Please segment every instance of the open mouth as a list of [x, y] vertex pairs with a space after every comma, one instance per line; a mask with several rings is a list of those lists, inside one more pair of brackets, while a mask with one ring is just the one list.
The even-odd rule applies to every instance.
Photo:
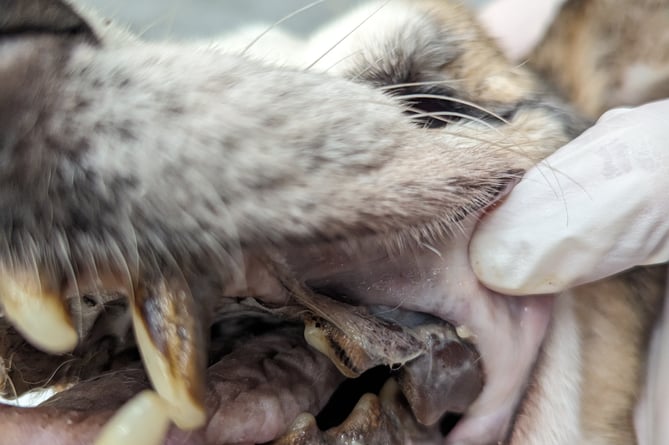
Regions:
[[[299, 282], [255, 260], [248, 261], [245, 274], [238, 284], [227, 287], [224, 297], [207, 309], [216, 314], [209, 330], [206, 378], [203, 389], [207, 426], [187, 432], [172, 426], [164, 443], [218, 444], [376, 444], [438, 443], [449, 442], [488, 443], [503, 438], [528, 377], [548, 322], [551, 303], [548, 299], [513, 299], [496, 295], [480, 286], [468, 267], [466, 235], [435, 245], [396, 249], [376, 244], [354, 250], [340, 246], [300, 248], [282, 258], [282, 267], [295, 272]], [[93, 443], [109, 420], [122, 428], [105, 428], [106, 443], [161, 443], [167, 423], [150, 397], [135, 396], [152, 385], [164, 393], [154, 375], [143, 370], [156, 365], [141, 346], [144, 368], [132, 332], [131, 310], [123, 294], [86, 295], [69, 301], [83, 339], [73, 353], [63, 356], [46, 355], [28, 344], [8, 323], [3, 326], [2, 375], [5, 397], [13, 397], [37, 387], [56, 387], [60, 392], [36, 408], [1, 407], [0, 414], [1, 443]], [[180, 394], [178, 379], [169, 378], [168, 385], [183, 418], [194, 412], [188, 397], [198, 392], [187, 386]], [[135, 408], [123, 404], [134, 397]]]

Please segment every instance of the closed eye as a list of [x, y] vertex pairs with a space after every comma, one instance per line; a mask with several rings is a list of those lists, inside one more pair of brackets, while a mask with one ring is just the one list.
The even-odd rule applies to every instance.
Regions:
[[473, 121], [489, 126], [509, 123], [509, 119], [512, 118], [515, 106], [500, 113], [496, 112], [488, 108], [465, 99], [457, 97], [452, 90], [441, 87], [428, 86], [424, 87], [402, 87], [395, 89], [388, 89], [388, 93], [404, 102], [407, 106], [406, 111], [417, 123], [426, 128], [434, 129], [465, 120]]

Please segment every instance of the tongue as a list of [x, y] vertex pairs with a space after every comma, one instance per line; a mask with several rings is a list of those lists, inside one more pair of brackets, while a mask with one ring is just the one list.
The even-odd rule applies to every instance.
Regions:
[[285, 431], [298, 415], [304, 412], [318, 413], [344, 378], [326, 358], [306, 345], [302, 337], [302, 327], [287, 329], [281, 334], [266, 334], [257, 342], [248, 342], [209, 369], [210, 389], [208, 402], [214, 413], [206, 432], [207, 438], [213, 443], [262, 443], [270, 441]]

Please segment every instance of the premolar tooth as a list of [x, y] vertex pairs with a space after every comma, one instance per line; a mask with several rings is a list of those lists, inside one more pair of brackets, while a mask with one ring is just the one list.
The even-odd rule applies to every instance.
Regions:
[[353, 443], [398, 445], [406, 442], [398, 437], [398, 433], [383, 410], [380, 400], [375, 394], [365, 394], [360, 399], [344, 422], [338, 426], [330, 429], [325, 432], [326, 437], [330, 439], [331, 443], [341, 445]]
[[77, 346], [78, 338], [77, 333], [63, 299], [57, 294], [43, 290], [38, 279], [32, 279], [26, 274], [4, 271], [2, 280], [0, 282], [0, 301], [4, 309], [5, 315], [22, 335], [32, 344], [43, 351], [56, 354], [69, 352]]
[[316, 420], [312, 414], [304, 413], [298, 416], [290, 427], [289, 431], [279, 438], [272, 442], [272, 445], [319, 445], [325, 443], [323, 432], [318, 428]]
[[344, 338], [343, 334], [328, 322], [317, 317], [305, 316], [305, 324], [304, 337], [307, 343], [315, 349], [328, 357], [343, 375], [349, 378], [355, 378], [372, 365], [368, 365], [370, 359], [364, 352], [357, 349], [355, 351], [360, 356], [358, 362], [363, 362], [363, 367], [359, 369], [342, 346], [337, 343], [337, 338]]
[[475, 339], [475, 335], [469, 327], [462, 325], [455, 327], [456, 334], [462, 339], [467, 340], [473, 340]]
[[182, 430], [191, 430], [204, 426], [207, 417], [204, 405], [205, 394], [206, 344], [199, 314], [191, 295], [185, 290], [185, 286], [170, 286], [162, 280], [152, 287], [145, 287], [136, 291], [133, 309], [133, 323], [136, 337], [146, 370], [155, 389], [165, 402], [170, 419]]
[[105, 426], [96, 440], [94, 445], [158, 445], [163, 443], [170, 421], [165, 403], [154, 391], [146, 390], [135, 396], [120, 409]]
[[[370, 315], [357, 313], [352, 309], [345, 313], [351, 316], [347, 323], [342, 321], [344, 328], [321, 317], [309, 314], [304, 315], [305, 330], [304, 334], [306, 342], [328, 357], [344, 376], [351, 378], [357, 377], [367, 370], [380, 365], [400, 366], [416, 358], [424, 353], [424, 346], [408, 332], [404, 331], [400, 325]], [[342, 311], [346, 307], [333, 305], [329, 308], [342, 318]]]

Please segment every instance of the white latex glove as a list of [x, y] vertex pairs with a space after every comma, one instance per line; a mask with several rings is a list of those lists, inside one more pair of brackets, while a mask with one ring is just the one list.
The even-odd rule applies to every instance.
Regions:
[[516, 295], [552, 293], [611, 275], [634, 266], [668, 262], [669, 255], [669, 99], [632, 109], [618, 109], [607, 112], [596, 125], [528, 172], [503, 203], [480, 223], [470, 245], [470, 257], [474, 271], [485, 286], [502, 293]]
[[566, 0], [496, 0], [488, 3], [482, 8], [478, 18], [487, 32], [497, 43], [510, 60], [518, 60], [527, 55], [543, 36], [561, 6]]

